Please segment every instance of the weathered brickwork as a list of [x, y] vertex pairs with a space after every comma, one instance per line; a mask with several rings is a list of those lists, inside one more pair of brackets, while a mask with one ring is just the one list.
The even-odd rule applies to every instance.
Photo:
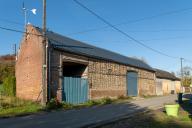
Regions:
[[[25, 39], [25, 35], [24, 37], [21, 44], [20, 45], [20, 49], [17, 56], [16, 67], [16, 93], [17, 97], [24, 99], [30, 100], [40, 100], [41, 98], [40, 91], [41, 93], [42, 77], [42, 37], [31, 34], [28, 34]], [[28, 31], [29, 33], [33, 33], [38, 35], [41, 34], [37, 32], [32, 26], [28, 26]]]
[[139, 90], [138, 91], [139, 95], [155, 95], [155, 74], [152, 72], [123, 65], [115, 63], [102, 60], [89, 59], [89, 66], [88, 76], [90, 88], [90, 98], [93, 99], [103, 97], [115, 97], [123, 95], [126, 96], [127, 94], [127, 81], [126, 76], [128, 71], [134, 71], [138, 73], [138, 86]]

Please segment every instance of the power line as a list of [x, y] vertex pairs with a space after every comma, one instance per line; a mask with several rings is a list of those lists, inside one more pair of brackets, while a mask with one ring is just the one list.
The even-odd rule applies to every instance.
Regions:
[[109, 22], [103, 18], [93, 11], [87, 7], [83, 4], [81, 3], [77, 0], [73, 0], [73, 1], [89, 12], [103, 22], [118, 32], [132, 40], [136, 43], [154, 52], [167, 57], [171, 58], [178, 59], [178, 57], [171, 56], [158, 50], [154, 49], [149, 46], [146, 45], [140, 41], [134, 38], [125, 32], [113, 25]]
[[192, 63], [192, 60], [187, 59], [183, 58], [183, 60], [189, 63]]
[[43, 36], [44, 35], [40, 35], [32, 33], [26, 32], [19, 30], [14, 29], [5, 27], [1, 27], [0, 25], [0, 29], [8, 31], [17, 32], [17, 33], [28, 34], [39, 36]]
[[168, 31], [175, 32], [182, 32], [185, 31], [183, 32], [190, 31], [191, 33], [192, 29], [158, 29], [160, 30], [156, 29], [158, 30], [130, 30], [127, 32], [170, 32]]
[[[192, 10], [192, 8], [185, 8], [183, 9], [175, 10], [167, 12], [161, 13], [156, 15], [150, 16], [145, 17], [136, 19], [134, 20], [127, 21], [122, 23], [114, 24], [114, 26], [119, 26], [126, 25], [132, 23], [134, 23], [142, 21], [151, 19], [163, 16], [170, 15], [183, 12], [187, 11]], [[90, 29], [87, 29], [82, 31], [70, 33], [67, 35], [81, 34], [89, 32], [96, 31], [103, 29], [109, 28], [109, 26], [104, 26], [102, 27]]]
[[0, 18], [0, 21], [3, 22], [12, 24], [17, 25], [23, 26], [23, 24], [18, 22], [5, 19]]
[[133, 32], [137, 33], [148, 32], [150, 33], [151, 32], [189, 32], [187, 31], [191, 32], [192, 30], [192, 29], [158, 29], [160, 30], [157, 29], [155, 30], [129, 30], [126, 32], [132, 32], [135, 33]]
[[[175, 39], [179, 39], [192, 38], [190, 37], [169, 37], [165, 38], [161, 38], [147, 39], [142, 39], [138, 41], [146, 41], [149, 42], [147, 41], [161, 40], [166, 40]], [[26, 32], [19, 30], [14, 29], [5, 27], [1, 27], [0, 25], [0, 29], [1, 29], [14, 32], [21, 33], [22, 33], [26, 34], [24, 33], [29, 34], [40, 36], [44, 36], [42, 35], [40, 35], [32, 33]], [[95, 42], [99, 42], [101, 41], [97, 41]], [[192, 61], [191, 60], [191, 62], [192, 62]]]
[[[130, 30], [126, 32], [139, 33], [143, 33], [146, 32], [144, 33], [148, 32], [147, 33], [162, 32], [191, 32], [192, 30], [192, 29], [162, 29], [158, 30]], [[98, 28], [93, 29], [95, 28], [92, 29], [89, 29], [77, 32], [68, 33], [65, 35], [73, 35], [84, 34], [85, 33], [97, 31], [102, 29], [102, 27]], [[103, 29], [106, 28], [108, 28], [108, 25], [107, 27], [103, 27]], [[119, 25], [114, 25], [117, 26]]]
[[[182, 39], [185, 39], [192, 38], [192, 37], [184, 37], [180, 36], [182, 37], [178, 36], [179, 37], [175, 36], [177, 37], [173, 37], [159, 38], [145, 39], [138, 39], [139, 41], [143, 41], [148, 42], [155, 41], [168, 40]], [[112, 41], [114, 42], [110, 41], [110, 43], [125, 43], [121, 41]], [[98, 42], [102, 43], [102, 41], [94, 40], [91, 41], [94, 42]], [[89, 41], [83, 40], [86, 42], [91, 42]]]
[[27, 32], [22, 32], [24, 31], [14, 29], [3, 27], [0, 26], [0, 30], [1, 29], [14, 32], [21, 33], [25, 33]]

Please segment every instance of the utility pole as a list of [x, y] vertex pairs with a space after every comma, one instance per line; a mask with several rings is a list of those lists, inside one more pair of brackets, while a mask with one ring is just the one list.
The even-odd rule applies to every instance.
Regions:
[[43, 20], [43, 29], [42, 27], [43, 31], [43, 40], [42, 44], [43, 48], [42, 51], [43, 49], [43, 57], [42, 55], [43, 59], [42, 74], [42, 96], [41, 103], [44, 107], [46, 105], [47, 99], [47, 90], [46, 92], [47, 86], [47, 63], [46, 65], [47, 61], [47, 59], [46, 50], [47, 52], [46, 47], [46, 42], [47, 44], [46, 39], [46, 0], [43, 0], [43, 18], [42, 16]]
[[180, 59], [181, 63], [181, 86], [182, 90], [181, 90], [183, 93], [183, 62], [184, 58], [181, 57]]

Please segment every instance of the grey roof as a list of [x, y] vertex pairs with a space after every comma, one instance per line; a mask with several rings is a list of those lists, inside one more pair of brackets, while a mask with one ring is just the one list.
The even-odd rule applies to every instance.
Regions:
[[156, 74], [155, 72], [157, 78], [164, 79], [175, 80], [173, 81], [178, 80], [180, 81], [180, 78], [177, 77], [173, 74], [169, 72], [162, 70], [158, 69], [154, 69], [156, 70]]
[[[47, 37], [49, 41], [55, 49], [61, 50], [63, 51], [72, 53], [85, 56], [92, 58], [101, 59], [110, 61], [122, 64], [147, 70], [155, 72], [154, 71], [154, 69], [146, 63], [138, 59], [133, 58], [124, 56], [114, 52], [104, 49], [88, 44], [72, 39], [50, 31], [47, 31]], [[40, 32], [43, 31], [39, 28], [38, 29]]]

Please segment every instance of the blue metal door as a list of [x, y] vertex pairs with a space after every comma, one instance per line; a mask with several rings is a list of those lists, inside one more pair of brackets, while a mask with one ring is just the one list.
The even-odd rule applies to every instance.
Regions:
[[63, 101], [67, 102], [68, 103], [74, 104], [78, 104], [86, 102], [88, 99], [88, 83], [87, 79], [78, 77], [64, 77], [63, 82], [63, 92], [62, 97]]
[[137, 96], [138, 94], [138, 74], [135, 72], [128, 72], [127, 75], [127, 95], [130, 96]]

